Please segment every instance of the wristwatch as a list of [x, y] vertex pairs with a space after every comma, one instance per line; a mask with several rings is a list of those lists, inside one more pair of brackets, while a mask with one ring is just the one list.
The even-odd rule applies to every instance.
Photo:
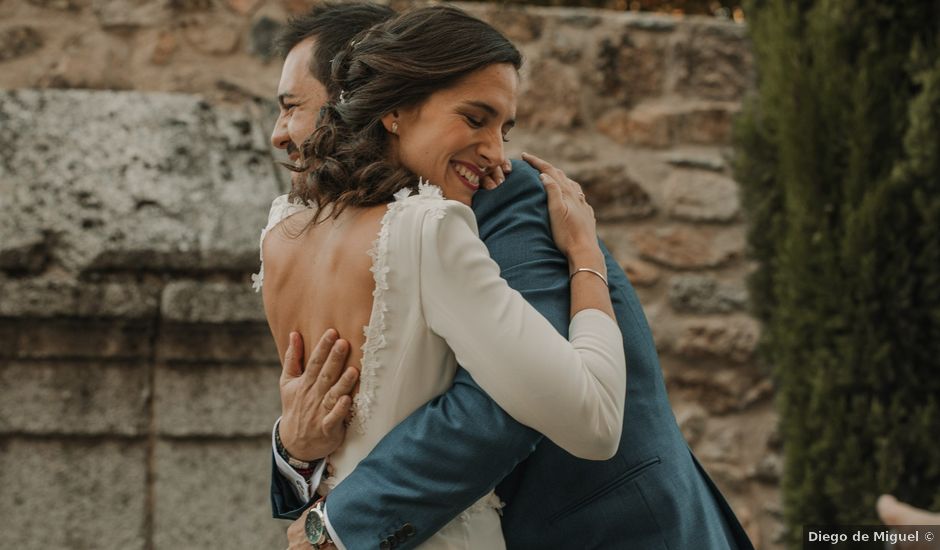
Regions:
[[309, 543], [313, 546], [314, 550], [319, 550], [329, 544], [334, 544], [326, 527], [325, 515], [323, 510], [324, 500], [320, 499], [314, 506], [310, 508], [305, 521], [305, 534]]

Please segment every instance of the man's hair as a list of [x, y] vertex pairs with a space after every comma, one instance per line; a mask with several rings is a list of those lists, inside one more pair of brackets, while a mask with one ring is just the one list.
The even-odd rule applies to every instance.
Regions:
[[323, 2], [316, 5], [306, 14], [292, 17], [288, 20], [287, 25], [276, 40], [277, 49], [283, 59], [299, 43], [313, 36], [316, 41], [309, 68], [311, 74], [325, 86], [330, 97], [334, 97], [339, 90], [331, 79], [331, 62], [338, 53], [344, 50], [356, 35], [377, 24], [386, 21], [397, 14], [390, 8], [370, 2], [357, 1], [353, 2]]

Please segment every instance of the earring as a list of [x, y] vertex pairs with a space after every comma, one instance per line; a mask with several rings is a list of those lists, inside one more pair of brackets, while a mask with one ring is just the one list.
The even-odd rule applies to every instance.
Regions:
[[398, 123], [397, 121], [393, 121], [391, 127], [391, 131], [393, 134], [397, 134], [398, 132]]

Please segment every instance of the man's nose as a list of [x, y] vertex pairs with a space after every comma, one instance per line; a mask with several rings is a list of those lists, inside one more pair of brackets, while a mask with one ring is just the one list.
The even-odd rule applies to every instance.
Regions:
[[274, 147], [278, 149], [287, 149], [290, 139], [287, 129], [286, 120], [282, 113], [277, 118], [271, 137], [271, 142]]

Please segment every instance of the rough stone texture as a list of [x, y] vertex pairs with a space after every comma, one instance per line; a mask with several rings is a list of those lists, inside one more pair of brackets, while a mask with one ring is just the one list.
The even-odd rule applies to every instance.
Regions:
[[735, 103], [703, 102], [675, 104], [658, 102], [637, 105], [633, 110], [619, 109], [610, 110], [597, 121], [597, 130], [621, 144], [644, 147], [659, 148], [685, 144], [725, 144], [730, 141], [733, 117], [739, 109], [739, 105]]
[[6, 365], [0, 364], [0, 433], [100, 435], [115, 434], [126, 436], [144, 435], [148, 422], [147, 400], [150, 393], [149, 377], [146, 365], [139, 363], [64, 363], [42, 362], [35, 363], [13, 362]]
[[92, 8], [101, 26], [106, 29], [143, 27], [155, 25], [162, 22], [167, 16], [166, 7], [171, 2], [156, 2], [149, 0], [92, 0]]
[[642, 287], [655, 285], [659, 280], [661, 276], [661, 272], [656, 266], [638, 259], [634, 258], [622, 262], [622, 267], [632, 285]]
[[677, 170], [664, 184], [668, 212], [674, 219], [708, 222], [731, 222], [738, 216], [740, 207], [739, 194], [737, 183], [723, 175], [702, 171], [693, 171]]
[[250, 49], [253, 54], [258, 56], [265, 60], [269, 60], [276, 55], [275, 40], [279, 32], [281, 32], [283, 25], [267, 16], [261, 16], [252, 25], [250, 35]]
[[157, 343], [157, 356], [161, 362], [192, 364], [211, 363], [244, 364], [254, 364], [261, 363], [278, 364], [278, 357], [276, 347], [266, 324], [250, 323], [226, 324], [222, 326], [206, 324], [181, 324], [171, 323], [161, 327], [160, 337]]
[[155, 468], [160, 472], [155, 485], [154, 534], [154, 550], [195, 550], [220, 547], [235, 550], [272, 549], [286, 547], [286, 531], [290, 522], [271, 520], [269, 492], [271, 460], [270, 435], [264, 438], [223, 442], [181, 441], [161, 441], [156, 448]]
[[[526, 126], [534, 129], [549, 128], [568, 129], [580, 124], [580, 95], [583, 85], [576, 67], [564, 64], [554, 59], [535, 59], [525, 69], [525, 77], [522, 82], [520, 94], [528, 100], [518, 105], [518, 118], [525, 121]], [[545, 109], [544, 105], [552, 101], [557, 101], [552, 109]]]
[[[0, 119], [6, 119], [0, 131], [0, 143], [31, 145], [4, 150], [0, 167], [0, 195], [12, 198], [0, 204], [0, 234], [39, 233], [46, 237], [51, 262], [73, 273], [101, 270], [247, 270], [257, 263], [257, 239], [272, 198], [278, 194], [280, 185], [258, 127], [242, 112], [214, 108], [196, 98], [179, 95], [70, 91], [0, 91]], [[62, 127], [81, 127], [82, 133], [62, 132]]]
[[712, 277], [700, 275], [677, 275], [671, 279], [669, 290], [669, 303], [676, 311], [694, 313], [725, 313], [742, 310], [747, 306], [747, 289], [742, 284], [724, 284], [720, 283]]
[[157, 314], [159, 302], [159, 290], [153, 286], [118, 283], [79, 283], [73, 280], [26, 279], [22, 280], [0, 281], [0, 317], [20, 317], [43, 318], [66, 317], [111, 317], [133, 319], [151, 318]]
[[143, 443], [106, 441], [93, 442], [24, 440], [14, 438], [0, 440], [0, 521], [0, 548], [22, 550], [62, 548], [113, 550], [142, 550], [147, 547], [145, 532], [146, 457]]
[[13, 356], [28, 359], [55, 359], [80, 360], [101, 358], [112, 360], [122, 360], [148, 358], [152, 355], [152, 338], [155, 330], [151, 323], [135, 320], [47, 319], [33, 320], [28, 318], [13, 320], [0, 318], [0, 327], [6, 327], [2, 333], [7, 341], [0, 354], [9, 353]]
[[261, 295], [246, 284], [208, 283], [196, 281], [178, 281], [168, 284], [164, 289], [161, 305], [162, 317], [169, 321], [195, 323], [256, 322], [264, 323], [266, 319], [264, 313]]
[[39, 32], [32, 28], [27, 26], [17, 26], [0, 29], [0, 62], [27, 55], [41, 48], [43, 44], [43, 39]]
[[594, 205], [596, 216], [599, 221], [616, 221], [648, 217], [653, 214], [655, 209], [649, 194], [640, 184], [630, 177], [626, 166], [621, 165], [585, 167], [568, 175], [580, 183], [590, 203]]
[[622, 29], [619, 36], [601, 39], [595, 63], [598, 91], [603, 97], [617, 105], [633, 106], [642, 98], [659, 96], [664, 90], [667, 66], [665, 62], [667, 51], [666, 39], [661, 34], [638, 31], [632, 28]]
[[677, 44], [676, 53], [680, 60], [677, 91], [690, 96], [721, 100], [736, 100], [742, 97], [750, 86], [753, 75], [753, 59], [747, 43], [745, 28], [734, 26], [701, 25], [697, 23], [689, 25], [687, 35]]
[[280, 369], [272, 366], [246, 367], [235, 368], [222, 366], [204, 367], [161, 367], [157, 369], [155, 381], [155, 409], [156, 429], [161, 435], [180, 436], [262, 436], [270, 433], [274, 421], [280, 414], [280, 401], [278, 387]]
[[653, 228], [642, 228], [632, 233], [631, 239], [642, 256], [672, 268], [682, 269], [716, 268], [743, 255], [745, 244], [744, 236], [741, 232], [722, 230], [706, 227], [693, 228], [684, 226], [664, 226]]
[[749, 360], [756, 346], [760, 331], [758, 323], [751, 318], [737, 317], [730, 321], [720, 320], [694, 320], [686, 323], [676, 345], [677, 354], [692, 359], [703, 357], [715, 357], [732, 361], [738, 363], [743, 363]]
[[79, 33], [67, 37], [62, 55], [58, 56], [46, 70], [39, 82], [42, 87], [57, 88], [80, 88], [106, 90], [124, 90], [133, 88], [133, 84], [129, 78], [128, 69], [131, 62], [130, 52], [125, 40], [118, 36], [104, 33], [83, 34]]

